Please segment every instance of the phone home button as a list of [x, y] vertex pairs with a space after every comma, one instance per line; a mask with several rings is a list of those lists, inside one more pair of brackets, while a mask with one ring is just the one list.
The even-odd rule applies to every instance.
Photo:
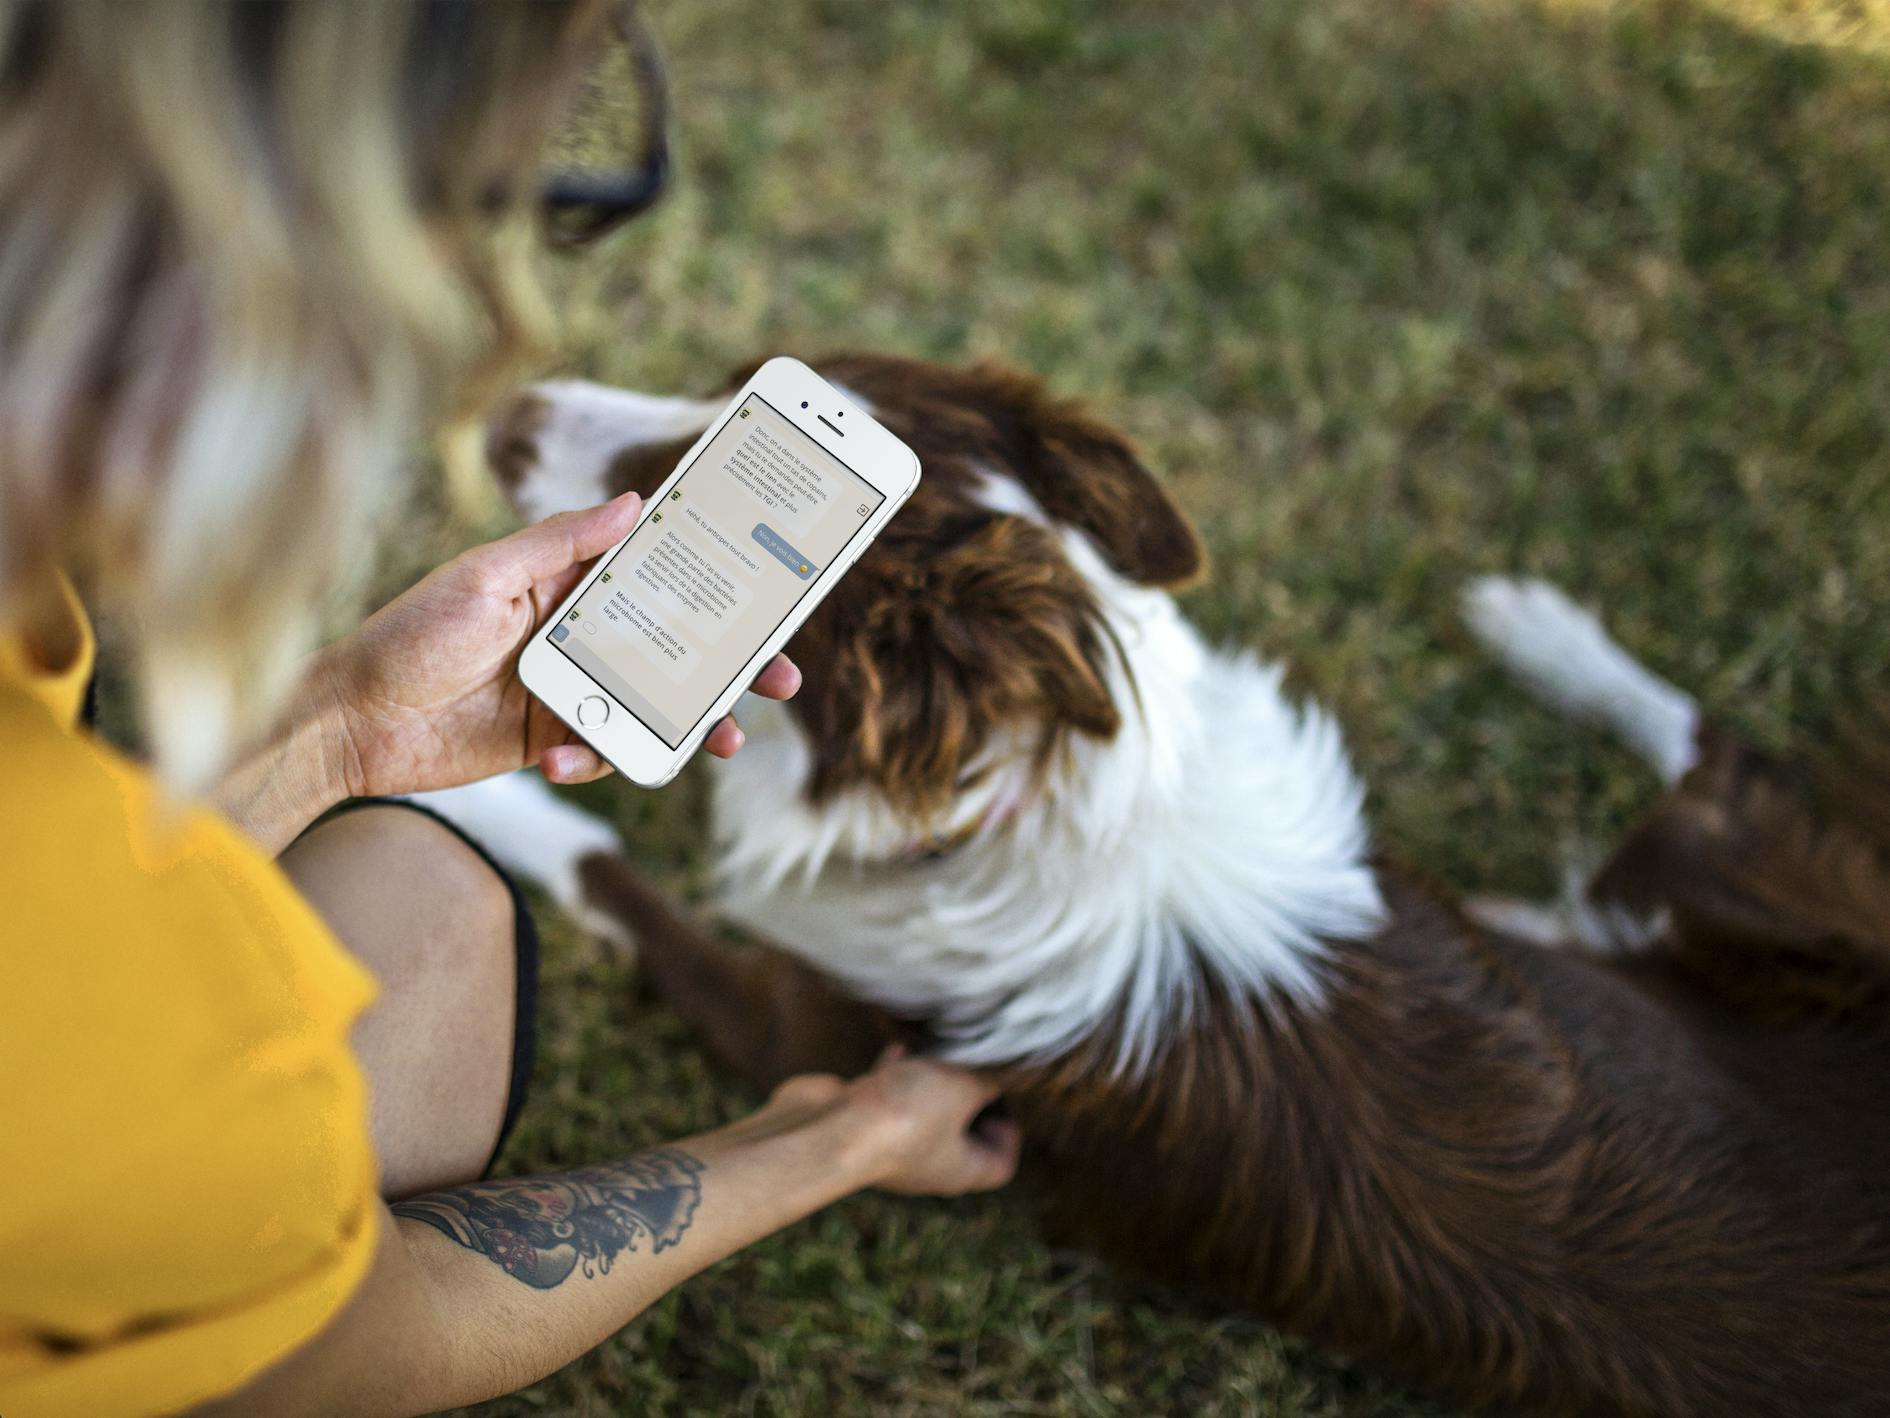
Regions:
[[607, 700], [600, 696], [589, 696], [578, 703], [576, 714], [578, 724], [583, 727], [595, 727], [601, 725], [607, 720], [609, 713], [609, 705]]

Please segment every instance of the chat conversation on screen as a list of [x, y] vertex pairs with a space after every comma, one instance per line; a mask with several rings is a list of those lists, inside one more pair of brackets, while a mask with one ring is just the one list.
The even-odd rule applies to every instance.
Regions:
[[549, 633], [552, 640], [673, 746], [702, 716], [883, 502], [884, 496], [763, 399], [751, 394], [584, 593], [570, 623]]
[[819, 516], [832, 494], [821, 470], [772, 433], [765, 423], [757, 422], [745, 435], [728, 460], [728, 473], [737, 485], [748, 491], [787, 528]]
[[[604, 625], [611, 642], [627, 645], [641, 657], [657, 667], [672, 681], [680, 683], [687, 679], [694, 668], [695, 654], [686, 638], [664, 623], [662, 605], [652, 606], [627, 591], [617, 590], [603, 608]], [[607, 653], [611, 645], [607, 641], [598, 647], [600, 653]]]
[[618, 589], [603, 603], [606, 616], [621, 602], [635, 597], [661, 612], [664, 620], [678, 629], [684, 629], [712, 643], [719, 641], [731, 626], [735, 613], [750, 601], [754, 591], [726, 569], [723, 559], [673, 530], [664, 534], [631, 570], [630, 579], [636, 590]]

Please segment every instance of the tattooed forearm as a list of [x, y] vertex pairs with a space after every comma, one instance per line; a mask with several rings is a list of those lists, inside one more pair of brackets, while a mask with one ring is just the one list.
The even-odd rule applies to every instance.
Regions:
[[462, 1246], [482, 1253], [519, 1281], [539, 1289], [554, 1288], [576, 1269], [588, 1277], [607, 1272], [619, 1253], [636, 1250], [639, 1235], [648, 1236], [652, 1253], [676, 1244], [691, 1225], [700, 1196], [701, 1162], [683, 1150], [667, 1147], [610, 1164], [543, 1177], [474, 1184], [410, 1198], [392, 1205], [394, 1214], [428, 1223]]

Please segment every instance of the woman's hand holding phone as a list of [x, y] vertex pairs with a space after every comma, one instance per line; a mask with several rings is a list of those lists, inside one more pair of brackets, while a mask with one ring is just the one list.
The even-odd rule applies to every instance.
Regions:
[[[556, 515], [498, 541], [470, 549], [438, 568], [323, 654], [319, 679], [334, 701], [345, 738], [343, 764], [351, 796], [414, 792], [453, 786], [534, 763], [554, 782], [579, 784], [611, 771], [598, 755], [528, 693], [515, 672], [519, 651], [581, 578], [589, 562], [630, 533], [642, 506], [636, 494], [628, 493], [598, 508]], [[782, 655], [765, 669], [752, 688], [767, 697], [786, 700], [800, 687], [799, 671]], [[706, 745], [723, 758], [740, 749], [742, 733], [731, 716], [718, 725]]]
[[[452, 787], [535, 763], [555, 783], [581, 783], [610, 773], [609, 766], [528, 692], [516, 674], [519, 651], [581, 578], [590, 562], [629, 533], [639, 515], [640, 500], [632, 492], [594, 509], [556, 515], [507, 537], [463, 552], [385, 606], [352, 634], [324, 650], [278, 734], [230, 772], [212, 795], [219, 810], [268, 851], [278, 851], [326, 809], [349, 797], [409, 793]], [[800, 687], [800, 672], [785, 656], [776, 656], [751, 687], [766, 698], [787, 699]], [[705, 747], [728, 758], [742, 746], [742, 732], [731, 716], [712, 731]]]

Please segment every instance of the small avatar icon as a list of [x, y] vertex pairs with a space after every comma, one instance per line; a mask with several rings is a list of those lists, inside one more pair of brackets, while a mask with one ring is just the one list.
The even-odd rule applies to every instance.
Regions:
[[580, 611], [574, 608], [570, 613], [568, 617], [569, 620], [574, 622], [578, 620], [580, 616]]
[[799, 567], [799, 572], [803, 575], [807, 574], [810, 569], [809, 564], [802, 562]]
[[673, 501], [681, 499], [682, 494], [679, 488], [671, 493], [670, 498]]
[[659, 522], [663, 519], [663, 513], [659, 511], [652, 515], [652, 521]]
[[752, 410], [748, 408], [744, 407], [739, 414], [740, 419], [747, 419], [751, 414]]
[[601, 582], [608, 583], [612, 578], [612, 573], [606, 571], [601, 575], [600, 580]]

